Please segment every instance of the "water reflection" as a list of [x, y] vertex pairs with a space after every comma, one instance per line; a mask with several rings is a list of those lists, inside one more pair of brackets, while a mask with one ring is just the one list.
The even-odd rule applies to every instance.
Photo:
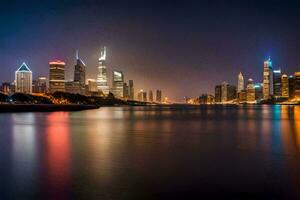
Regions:
[[69, 124], [70, 126], [69, 117], [69, 113], [63, 112], [56, 112], [48, 115], [46, 125], [46, 148], [45, 152], [46, 162], [46, 168], [47, 190], [49, 193], [48, 195], [54, 199], [63, 199], [67, 198], [68, 192], [70, 186], [71, 164], [70, 139]]

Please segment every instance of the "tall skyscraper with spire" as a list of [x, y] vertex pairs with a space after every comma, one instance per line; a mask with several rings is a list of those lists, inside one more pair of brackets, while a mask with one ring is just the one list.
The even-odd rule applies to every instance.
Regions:
[[269, 59], [265, 61], [264, 62], [263, 79], [263, 99], [270, 99], [273, 94], [273, 68], [271, 59], [269, 56]]
[[78, 82], [83, 88], [85, 85], [85, 78], [86, 66], [84, 62], [83, 62], [81, 58], [80, 60], [78, 53], [78, 49], [76, 52], [76, 63], [74, 73], [74, 82]]
[[109, 93], [109, 89], [107, 76], [106, 59], [106, 47], [104, 46], [101, 50], [100, 56], [98, 62], [98, 68], [97, 83], [97, 87], [98, 91], [101, 91], [105, 94], [103, 95], [108, 95]]
[[237, 93], [242, 92], [240, 91], [244, 90], [244, 78], [241, 72], [238, 74], [238, 82]]

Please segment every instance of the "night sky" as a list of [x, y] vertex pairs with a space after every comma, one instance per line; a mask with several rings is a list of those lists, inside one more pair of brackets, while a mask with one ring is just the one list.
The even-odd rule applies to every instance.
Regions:
[[[273, 61], [274, 68], [280, 68], [288, 74], [300, 69], [300, 44], [300, 4], [295, 1], [280, 0], [266, 1], [261, 0], [219, 1], [210, 0], [206, 1], [141, 1], [114, 1], [110, 0], [100, 1], [66, 1], [60, 0], [42, 1], [9, 1], [0, 3], [0, 53], [1, 65], [0, 82], [13, 80], [15, 71], [24, 60], [33, 72], [33, 76], [48, 75], [48, 61], [52, 59], [61, 59], [67, 62], [67, 79], [71, 79], [73, 75], [76, 48], [87, 65], [87, 78], [95, 78], [97, 71], [97, 59], [100, 53], [100, 49], [104, 44], [108, 49], [108, 71], [115, 69], [123, 71], [126, 79], [134, 79], [136, 89], [162, 89], [164, 94], [174, 100], [182, 100], [184, 96], [198, 96], [202, 93], [212, 93], [215, 85], [225, 81], [236, 85], [238, 72], [242, 71], [246, 79], [253, 78], [255, 82], [261, 82], [262, 76], [263, 60], [270, 56]], [[111, 82], [111, 73], [108, 78]]]

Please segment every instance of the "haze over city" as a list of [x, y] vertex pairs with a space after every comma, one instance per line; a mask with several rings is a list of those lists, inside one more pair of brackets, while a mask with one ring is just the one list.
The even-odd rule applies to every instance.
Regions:
[[94, 78], [97, 71], [97, 60], [102, 46], [107, 46], [107, 57], [108, 73], [115, 69], [124, 72], [126, 80], [133, 79], [136, 84], [136, 89], [163, 89], [164, 95], [174, 100], [181, 101], [184, 96], [197, 96], [205, 92], [214, 93], [214, 86], [224, 81], [236, 84], [237, 75], [241, 70], [246, 78], [252, 77], [256, 82], [261, 82], [262, 76], [263, 61], [271, 55], [274, 69], [280, 68], [287, 73], [293, 73], [300, 64], [300, 41], [299, 37], [300, 33], [298, 9], [299, 3], [291, 0], [288, 4], [278, 0], [271, 1], [212, 1], [208, 2], [190, 1], [150, 1], [146, 2], [138, 1], [125, 2], [109, 1], [62, 1], [54, 0], [50, 2], [28, 1], [13, 1], [1, 3], [0, 12], [0, 24], [2, 28], [0, 36], [1, 81], [12, 81], [14, 77], [14, 72], [24, 60], [28, 64], [33, 72], [33, 77], [48, 75], [49, 68], [48, 63], [50, 59], [60, 59], [66, 61], [67, 72], [66, 79], [72, 79], [75, 61], [75, 50], [79, 50], [80, 57], [84, 60], [87, 66], [87, 78]]

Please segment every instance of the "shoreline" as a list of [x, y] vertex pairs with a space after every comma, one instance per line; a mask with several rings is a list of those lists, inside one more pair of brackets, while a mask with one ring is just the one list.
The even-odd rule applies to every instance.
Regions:
[[68, 104], [64, 105], [58, 104], [0, 104], [0, 113], [4, 113], [23, 112], [46, 112], [65, 111], [80, 111], [85, 110], [96, 109], [100, 108], [100, 106], [92, 105], [88, 105]]

